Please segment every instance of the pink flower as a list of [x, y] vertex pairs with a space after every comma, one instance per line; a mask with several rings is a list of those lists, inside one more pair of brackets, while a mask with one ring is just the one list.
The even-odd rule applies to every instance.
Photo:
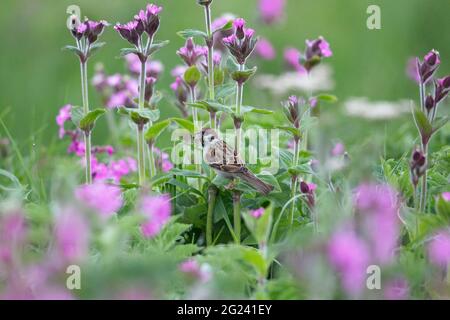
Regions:
[[444, 192], [443, 194], [442, 192], [442, 197], [446, 202], [450, 202], [450, 192]]
[[301, 73], [305, 73], [306, 71], [304, 67], [300, 64], [301, 52], [294, 48], [287, 48], [284, 52], [284, 58], [288, 67], [289, 67]]
[[281, 20], [284, 14], [285, 6], [285, 0], [260, 0], [259, 3], [259, 9], [260, 15], [263, 21], [268, 24], [271, 24], [280, 20]]
[[207, 282], [210, 278], [211, 275], [209, 271], [201, 266], [196, 260], [192, 259], [188, 259], [180, 264], [179, 269], [179, 270], [187, 275], [192, 277], [203, 282]]
[[430, 242], [428, 246], [428, 251], [429, 259], [434, 265], [442, 267], [446, 267], [450, 262], [450, 233], [447, 231], [442, 231], [437, 233]]
[[22, 244], [25, 239], [26, 233], [26, 229], [25, 218], [22, 211], [18, 209], [9, 212], [1, 212], [0, 217], [0, 267], [2, 261], [7, 263], [11, 262], [18, 245]]
[[345, 152], [345, 146], [341, 143], [336, 143], [332, 149], [331, 151], [331, 155], [335, 157], [342, 156]]
[[355, 193], [355, 206], [362, 219], [364, 229], [371, 241], [372, 249], [374, 255], [380, 263], [390, 263], [394, 257], [394, 250], [397, 245], [399, 236], [399, 220], [397, 213], [399, 206], [396, 191], [389, 186], [384, 184], [380, 185], [376, 184], [362, 184], [357, 189]]
[[59, 137], [61, 140], [64, 136], [66, 132], [64, 126], [65, 122], [66, 122], [71, 119], [71, 110], [72, 106], [69, 104], [67, 104], [60, 109], [58, 114], [56, 118], [56, 122], [59, 127]]
[[150, 196], [144, 197], [141, 202], [140, 210], [148, 220], [141, 225], [141, 230], [145, 238], [152, 238], [158, 234], [162, 229], [165, 224], [169, 221], [171, 212], [171, 206], [170, 199], [168, 195], [163, 195], [159, 196]]
[[96, 211], [104, 218], [108, 218], [119, 210], [122, 206], [122, 196], [120, 188], [110, 185], [99, 182], [89, 185], [85, 185], [78, 188], [75, 193], [76, 197], [81, 201], [87, 206]]
[[418, 59], [413, 57], [409, 59], [408, 59], [407, 63], [406, 72], [407, 76], [412, 80], [418, 84], [420, 83], [420, 75], [418, 69], [417, 60]]
[[55, 236], [57, 253], [63, 260], [73, 262], [81, 260], [87, 255], [89, 247], [89, 236], [90, 232], [88, 224], [84, 217], [72, 208], [67, 208], [56, 217], [55, 226]]
[[257, 219], [258, 219], [264, 214], [265, 210], [264, 208], [258, 208], [260, 209], [252, 210], [250, 211], [250, 215]]
[[266, 60], [273, 60], [275, 57], [275, 50], [272, 45], [268, 40], [264, 38], [260, 38], [257, 44], [255, 49], [257, 54], [263, 59]]
[[409, 295], [409, 287], [408, 283], [405, 279], [401, 278], [397, 278], [399, 279], [392, 280], [388, 282], [388, 283], [384, 285], [384, 297], [389, 300], [404, 300], [408, 299]]
[[364, 241], [359, 238], [353, 231], [341, 231], [333, 235], [328, 244], [328, 256], [331, 263], [340, 274], [343, 287], [348, 294], [352, 296], [357, 296], [362, 292], [365, 286], [366, 275], [366, 271], [369, 261], [368, 249]]

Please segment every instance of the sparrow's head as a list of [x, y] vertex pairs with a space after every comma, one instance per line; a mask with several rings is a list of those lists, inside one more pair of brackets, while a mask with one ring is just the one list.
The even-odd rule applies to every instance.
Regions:
[[204, 128], [199, 132], [197, 133], [195, 137], [195, 141], [200, 144], [203, 147], [207, 146], [217, 139], [218, 139], [218, 135], [217, 134], [213, 129], [208, 128]]

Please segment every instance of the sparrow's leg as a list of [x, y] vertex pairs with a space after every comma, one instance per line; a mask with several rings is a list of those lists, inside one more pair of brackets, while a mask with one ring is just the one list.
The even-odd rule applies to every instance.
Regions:
[[228, 184], [223, 187], [227, 190], [234, 190], [238, 184], [239, 183], [239, 179], [237, 177], [236, 179], [232, 179], [229, 184]]

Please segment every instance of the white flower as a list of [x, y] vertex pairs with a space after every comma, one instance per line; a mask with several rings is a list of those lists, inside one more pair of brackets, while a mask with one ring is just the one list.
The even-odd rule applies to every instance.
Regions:
[[396, 118], [400, 116], [405, 113], [409, 113], [411, 109], [411, 102], [406, 100], [401, 100], [396, 102], [382, 101], [370, 101], [365, 97], [360, 97], [356, 98], [351, 98], [345, 102], [345, 108], [348, 115], [353, 116], [360, 117], [368, 119], [377, 120], [383, 120]]

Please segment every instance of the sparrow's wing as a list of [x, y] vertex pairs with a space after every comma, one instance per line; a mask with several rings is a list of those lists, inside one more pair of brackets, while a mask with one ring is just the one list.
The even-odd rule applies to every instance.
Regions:
[[208, 153], [207, 158], [209, 157], [209, 161], [208, 164], [215, 169], [222, 171], [226, 173], [237, 173], [245, 171], [245, 163], [237, 153], [223, 141], [219, 139], [210, 149]]

